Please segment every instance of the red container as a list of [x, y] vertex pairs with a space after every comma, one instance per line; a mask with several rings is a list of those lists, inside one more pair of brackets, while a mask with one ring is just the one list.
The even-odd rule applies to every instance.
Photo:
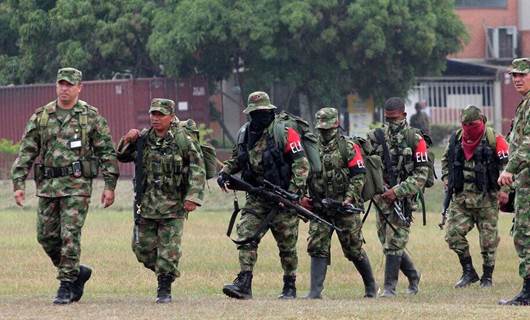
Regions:
[[[148, 108], [152, 98], [167, 98], [176, 101], [176, 114], [181, 119], [193, 118], [197, 123], [209, 123], [209, 101], [208, 88], [206, 79], [199, 77], [192, 77], [187, 79], [149, 78], [92, 81], [85, 81], [79, 98], [99, 109], [100, 113], [107, 119], [114, 142], [117, 143], [122, 135], [132, 128], [140, 129], [149, 126]], [[0, 138], [6, 138], [15, 141], [19, 141], [23, 134], [26, 123], [35, 109], [56, 98], [55, 89], [55, 84], [41, 84], [39, 85], [28, 85], [0, 87]], [[121, 176], [132, 176], [133, 170], [132, 165], [121, 165]]]

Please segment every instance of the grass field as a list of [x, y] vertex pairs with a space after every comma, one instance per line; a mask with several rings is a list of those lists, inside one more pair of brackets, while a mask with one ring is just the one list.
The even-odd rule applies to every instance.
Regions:
[[[191, 214], [185, 226], [182, 257], [180, 267], [183, 276], [173, 284], [173, 303], [166, 305], [155, 305], [156, 277], [137, 262], [130, 248], [132, 221], [130, 211], [131, 189], [130, 182], [120, 182], [116, 204], [109, 210], [103, 210], [98, 202], [102, 184], [97, 182], [90, 211], [83, 230], [82, 247], [82, 262], [93, 266], [94, 272], [81, 302], [66, 306], [52, 306], [51, 301], [57, 288], [54, 269], [37, 242], [35, 234], [35, 202], [32, 183], [28, 181], [28, 197], [25, 209], [16, 208], [11, 197], [11, 184], [5, 181], [0, 184], [0, 319], [245, 319], [526, 319], [530, 319], [530, 307], [502, 307], [495, 304], [500, 298], [512, 296], [520, 290], [521, 280], [517, 274], [517, 259], [509, 233], [511, 216], [502, 214], [500, 220], [501, 239], [494, 276], [494, 288], [482, 289], [477, 285], [461, 290], [452, 289], [461, 271], [455, 254], [449, 251], [437, 226], [442, 195], [440, 185], [433, 187], [426, 195], [429, 213], [427, 226], [422, 226], [419, 217], [413, 227], [409, 247], [410, 253], [422, 275], [419, 295], [411, 297], [405, 296], [406, 279], [400, 274], [399, 295], [396, 299], [362, 299], [363, 289], [361, 280], [351, 263], [344, 258], [336, 239], [333, 243], [333, 255], [325, 285], [324, 299], [320, 301], [278, 301], [276, 297], [282, 286], [282, 273], [275, 244], [269, 233], [261, 242], [253, 285], [254, 300], [248, 301], [230, 300], [221, 293], [223, 283], [232, 281], [238, 271], [237, 250], [224, 234], [230, 213], [232, 197], [218, 192], [215, 183], [211, 182], [206, 204], [202, 209]], [[364, 229], [366, 245], [378, 283], [382, 286], [384, 263], [380, 246], [377, 241], [372, 214]], [[301, 224], [299, 244], [299, 269], [297, 283], [299, 296], [303, 296], [309, 288], [309, 258], [306, 252], [307, 224]], [[472, 231], [470, 238], [475, 265], [481, 273], [481, 262], [476, 231]]]

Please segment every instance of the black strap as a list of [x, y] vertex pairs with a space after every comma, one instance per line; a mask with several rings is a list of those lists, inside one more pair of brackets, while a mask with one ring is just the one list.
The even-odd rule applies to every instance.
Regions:
[[[270, 211], [263, 220], [260, 224], [256, 232], [251, 236], [245, 239], [241, 240], [236, 240], [231, 238], [231, 235], [234, 224], [239, 211], [239, 205], [236, 206], [237, 201], [234, 201], [234, 210], [232, 214], [227, 231], [227, 235], [235, 244], [240, 245], [245, 245], [254, 242], [258, 243], [263, 235], [264, 232], [266, 232], [272, 219], [277, 213], [277, 209], [275, 208]], [[245, 209], [246, 212], [252, 214], [252, 210]]]
[[387, 217], [380, 208], [375, 201], [373, 203], [376, 209], [379, 211], [380, 215], [381, 216], [382, 216], [386, 224], [388, 224], [394, 232], [395, 233], [397, 233], [397, 231], [395, 227], [391, 224]]

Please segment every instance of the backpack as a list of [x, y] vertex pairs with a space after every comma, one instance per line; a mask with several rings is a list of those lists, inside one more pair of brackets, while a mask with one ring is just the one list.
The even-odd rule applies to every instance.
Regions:
[[361, 150], [361, 154], [365, 165], [366, 171], [362, 193], [362, 197], [365, 202], [373, 198], [376, 194], [380, 194], [384, 192], [383, 165], [380, 156], [376, 154], [372, 154], [372, 147], [369, 141], [360, 137], [354, 137], [342, 136], [344, 137], [338, 140], [338, 147], [343, 163], [347, 165], [349, 161], [349, 156], [348, 147], [349, 149], [348, 140], [359, 145]]
[[[435, 155], [430, 148], [432, 145], [432, 140], [429, 135], [425, 134], [422, 130], [416, 128], [410, 127], [406, 130], [405, 137], [406, 144], [410, 147], [414, 146], [416, 138], [415, 135], [417, 134], [421, 136], [425, 141], [428, 147], [428, 158], [427, 165], [429, 169], [428, 174], [425, 185], [426, 189], [432, 187], [436, 178], [437, 178], [434, 165], [435, 161]], [[378, 144], [382, 145], [385, 153], [385, 159], [388, 157], [388, 162], [390, 159], [390, 154], [386, 155], [389, 151], [386, 147], [386, 143], [384, 135], [384, 128], [377, 128], [374, 133]]]
[[191, 119], [188, 119], [183, 121], [178, 121], [178, 127], [182, 129], [191, 137], [195, 144], [199, 146], [199, 150], [201, 153], [204, 162], [206, 175], [206, 179], [210, 179], [216, 177], [218, 173], [217, 159], [216, 155], [216, 151], [214, 147], [210, 145], [200, 142], [199, 135], [199, 131], [195, 121]]
[[311, 131], [309, 123], [303, 119], [299, 117], [284, 111], [283, 111], [275, 116], [276, 120], [277, 120], [273, 130], [274, 139], [276, 142], [285, 140], [285, 129], [288, 127], [295, 129], [300, 135], [303, 148], [310, 165], [310, 173], [320, 173], [322, 169], [318, 144], [318, 140], [315, 134]]

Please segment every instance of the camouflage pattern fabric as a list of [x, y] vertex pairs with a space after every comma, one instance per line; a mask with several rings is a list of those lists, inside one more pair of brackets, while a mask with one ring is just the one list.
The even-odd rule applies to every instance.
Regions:
[[[183, 205], [185, 201], [191, 201], [199, 205], [203, 203], [205, 180], [205, 173], [203, 159], [196, 142], [179, 127], [176, 121], [171, 123], [169, 130], [164, 137], [157, 136], [154, 130], [143, 130], [141, 135], [146, 137], [143, 156], [145, 192], [142, 199], [140, 213], [141, 218], [138, 227], [134, 229], [132, 248], [139, 261], [159, 275], [168, 274], [174, 277], [179, 277], [178, 264], [181, 253], [181, 240], [183, 233], [183, 219], [187, 218], [187, 213], [184, 209]], [[120, 160], [134, 161], [136, 155], [136, 142], [130, 144], [126, 149], [123, 137], [118, 146]]]
[[[318, 174], [312, 174], [308, 183], [310, 197], [317, 201], [324, 198], [330, 198], [343, 202], [347, 197], [351, 199], [353, 204], [361, 208], [363, 204], [362, 195], [365, 173], [364, 165], [360, 150], [351, 140], [347, 140], [348, 149], [348, 163], [345, 163], [339, 149], [339, 139], [344, 139], [337, 131], [339, 121], [337, 108], [321, 108], [315, 115], [316, 126], [319, 130], [319, 147], [322, 166], [322, 172]], [[337, 233], [344, 255], [351, 261], [356, 260], [365, 253], [362, 248], [363, 240], [360, 215], [356, 214], [344, 215], [323, 209], [315, 211], [317, 214], [331, 220], [344, 231]], [[333, 230], [326, 225], [311, 221], [309, 229], [308, 245], [307, 252], [312, 257], [329, 257], [331, 241]], [[323, 134], [333, 134], [333, 138], [329, 140], [324, 139]]]
[[138, 232], [137, 236], [139, 240], [137, 244], [133, 235], [132, 248], [139, 262], [143, 263], [145, 267], [153, 271], [158, 275], [170, 275], [173, 279], [181, 276], [177, 266], [182, 253], [181, 245], [184, 225], [184, 219], [179, 218], [177, 219], [172, 218], [164, 219], [149, 219], [141, 218], [138, 224], [138, 229], [132, 232]]
[[[424, 187], [428, 176], [429, 168], [425, 164], [427, 151], [425, 142], [421, 136], [415, 134], [416, 140], [413, 145], [409, 146], [406, 140], [407, 131], [412, 129], [408, 126], [407, 120], [403, 120], [400, 124], [393, 124], [384, 128], [385, 140], [388, 146], [391, 157], [398, 173], [398, 184], [392, 187], [396, 195], [397, 199], [402, 200], [407, 198], [413, 210], [417, 209], [416, 196]], [[379, 239], [382, 244], [385, 255], [402, 255], [408, 241], [410, 231], [410, 227], [400, 220], [394, 212], [392, 204], [389, 204], [378, 195], [373, 198], [373, 200], [381, 210], [376, 209], [377, 215], [377, 226]], [[367, 136], [368, 139], [374, 147], [374, 153], [380, 155], [383, 160], [383, 148], [378, 142], [375, 136], [375, 131], [370, 131]], [[385, 215], [391, 224], [396, 228], [397, 232], [394, 232], [386, 223], [383, 215]], [[420, 147], [422, 148], [420, 157], [418, 151]], [[385, 176], [388, 169], [384, 166]], [[400, 167], [396, 166], [401, 163]]]
[[88, 210], [90, 198], [83, 196], [68, 196], [64, 197], [56, 197], [52, 198], [44, 197], [39, 197], [37, 216], [37, 240], [42, 246], [44, 250], [51, 259], [58, 271], [57, 279], [61, 281], [75, 281], [79, 272], [81, 230], [84, 224]]
[[248, 114], [252, 112], [252, 111], [261, 110], [269, 110], [276, 109], [276, 106], [272, 105], [270, 101], [270, 99], [267, 93], [261, 91], [257, 91], [250, 94], [248, 98], [247, 108], [243, 109], [243, 113]]
[[[271, 230], [279, 248], [282, 267], [285, 275], [295, 275], [298, 261], [296, 250], [296, 243], [298, 236], [298, 217], [294, 213], [282, 211], [276, 215], [270, 225]], [[254, 234], [262, 221], [270, 210], [279, 210], [269, 203], [251, 196], [247, 194], [247, 201], [237, 225], [237, 232], [240, 240], [245, 239]], [[249, 151], [249, 164], [258, 179], [263, 177], [265, 168], [263, 166], [263, 153], [267, 146], [267, 138], [273, 135], [273, 130], [276, 119], [264, 131], [261, 137]], [[296, 157], [291, 164], [292, 177], [289, 186], [289, 192], [305, 192], [307, 179], [309, 172], [309, 163], [305, 155]], [[257, 251], [258, 243], [238, 246], [241, 271], [251, 271], [257, 260]], [[223, 172], [230, 174], [236, 174], [242, 170], [242, 164], [238, 162], [239, 152], [237, 144], [233, 150], [232, 158], [224, 162]], [[292, 153], [300, 151], [289, 148], [289, 130], [296, 132], [293, 128], [286, 128], [287, 133], [283, 142], [280, 147], [287, 153]]]
[[160, 112], [165, 115], [175, 114], [174, 113], [175, 102], [173, 100], [160, 98], [156, 98], [152, 99], [151, 104], [149, 109], [149, 113], [156, 111]]
[[[514, 185], [516, 193], [515, 200], [515, 215], [513, 229], [513, 237], [516, 250], [520, 259], [519, 269], [519, 273], [522, 278], [526, 278], [530, 277], [530, 92], [527, 92], [523, 98], [517, 109], [512, 131], [508, 138], [510, 145], [510, 154], [508, 163], [505, 170], [514, 174]], [[530, 61], [518, 63], [516, 70], [521, 71], [530, 72]]]
[[57, 77], [56, 81], [58, 82], [63, 80], [73, 85], [75, 85], [81, 82], [82, 78], [82, 72], [79, 70], [74, 68], [66, 67], [68, 68], [63, 68], [59, 69], [57, 73]]
[[[81, 160], [90, 160], [97, 161], [105, 182], [105, 189], [114, 191], [119, 173], [114, 147], [106, 120], [98, 114], [97, 109], [79, 100], [69, 112], [65, 111], [59, 115], [57, 111], [57, 102], [53, 101], [42, 107], [38, 108], [30, 118], [21, 141], [18, 156], [13, 164], [11, 175], [14, 190], [25, 190], [25, 179], [37, 157], [45, 167], [71, 167], [73, 162]], [[87, 213], [89, 200], [92, 190], [92, 178], [78, 177], [70, 176], [36, 180], [37, 192], [39, 198], [37, 228], [39, 242], [58, 269], [58, 280], [75, 281], [79, 271], [80, 242], [81, 230]], [[81, 76], [76, 70], [60, 69], [58, 75], [58, 80], [79, 81]], [[83, 131], [86, 135], [85, 140], [82, 136]], [[75, 148], [70, 148], [73, 141]]]
[[[13, 182], [14, 190], [25, 190], [25, 180], [35, 160], [40, 156], [41, 162], [45, 167], [68, 167], [74, 162], [83, 159], [90, 159], [94, 157], [99, 160], [99, 165], [105, 184], [105, 189], [114, 191], [119, 173], [115, 152], [107, 122], [103, 117], [99, 115], [97, 109], [79, 100], [62, 122], [58, 117], [56, 111], [57, 103], [53, 101], [43, 107], [39, 107], [30, 118], [20, 144], [19, 154], [12, 167], [11, 177]], [[92, 189], [92, 179], [83, 177], [64, 176], [51, 179], [44, 179], [36, 182], [38, 197], [90, 196]], [[81, 115], [86, 115], [87, 119], [86, 131], [87, 135], [87, 143], [78, 148], [70, 148], [70, 141], [81, 141], [82, 127], [80, 121]], [[48, 118], [47, 122], [43, 128], [43, 117], [46, 113]]]
[[410, 117], [410, 126], [414, 128], [417, 128], [423, 131], [424, 133], [429, 134], [430, 132], [430, 122], [429, 117], [425, 112], [421, 111], [416, 113]]
[[[491, 206], [468, 208], [466, 198], [472, 196], [463, 192], [453, 199], [450, 205], [448, 213], [447, 227], [445, 239], [449, 246], [458, 256], [465, 257], [470, 256], [469, 245], [465, 235], [476, 225], [479, 232], [479, 240], [483, 261], [483, 265], [490, 266], [494, 266], [495, 262], [496, 250], [500, 241], [498, 233], [498, 208], [496, 201], [487, 201]], [[490, 199], [495, 200], [495, 198]]]
[[[294, 275], [297, 269], [298, 261], [296, 246], [298, 238], [298, 231], [299, 219], [296, 213], [288, 210], [280, 209], [276, 206], [271, 206], [271, 204], [253, 196], [248, 196], [246, 204], [242, 210], [241, 217], [237, 225], [238, 240], [244, 240], [254, 235], [265, 218], [268, 213], [272, 210], [280, 210], [274, 217], [270, 223], [269, 228], [278, 246], [281, 265], [285, 275]], [[241, 271], [252, 271], [257, 259], [258, 239], [257, 243], [252, 243], [238, 246], [239, 254], [239, 259]]]
[[[158, 137], [154, 130], [145, 130], [140, 134], [147, 135], [143, 158], [144, 165], [145, 189], [141, 205], [141, 216], [148, 219], [185, 218], [186, 214], [183, 208], [184, 201], [189, 200], [201, 206], [204, 196], [205, 176], [204, 161], [197, 145], [191, 137], [185, 133], [183, 128], [179, 128], [174, 121], [170, 127], [168, 133], [163, 137]], [[120, 159], [128, 158], [132, 162], [136, 155], [136, 143], [131, 143], [128, 148], [124, 148], [124, 141], [122, 138], [118, 146]]]

